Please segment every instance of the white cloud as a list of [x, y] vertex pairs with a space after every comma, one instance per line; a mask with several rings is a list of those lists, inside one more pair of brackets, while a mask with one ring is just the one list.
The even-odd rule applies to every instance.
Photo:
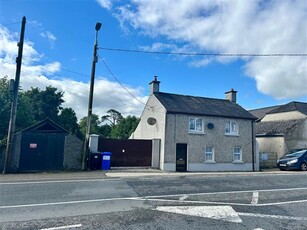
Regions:
[[[307, 53], [307, 5], [305, 0], [282, 1], [276, 0], [252, 0], [248, 1], [236, 0], [229, 1], [223, 0], [212, 1], [202, 0], [145, 0], [133, 0], [128, 4], [119, 6], [117, 16], [122, 26], [139, 30], [151, 37], [164, 36], [172, 42], [176, 41], [187, 44], [195, 50], [202, 52], [227, 53], [254, 53], [258, 54], [283, 53]], [[306, 95], [306, 90], [302, 90], [302, 86], [306, 85], [307, 78], [306, 65], [306, 57], [256, 57], [254, 58], [244, 58], [246, 74], [256, 80], [258, 91], [277, 98], [293, 98]], [[191, 64], [198, 67], [206, 65], [211, 61], [227, 62], [235, 60], [234, 58], [206, 58], [202, 60], [193, 60]]]
[[47, 39], [50, 44], [51, 49], [53, 49], [55, 45], [55, 41], [57, 40], [56, 36], [49, 31], [44, 31], [46, 32], [42, 32], [39, 34], [42, 38]]
[[[43, 90], [47, 86], [51, 85], [64, 92], [64, 107], [72, 107], [76, 113], [79, 119], [87, 115], [89, 88], [89, 83], [80, 82], [68, 78], [58, 77], [56, 76], [61, 69], [61, 64], [58, 62], [52, 62], [44, 64], [36, 64], [36, 62], [40, 62], [42, 57], [34, 48], [33, 43], [25, 41], [24, 45], [22, 66], [21, 71], [20, 85], [23, 90], [27, 90], [33, 87], [37, 87]], [[130, 115], [140, 116], [143, 109], [144, 105], [132, 98], [130, 94], [117, 83], [113, 82], [101, 77], [97, 77], [95, 83], [94, 95], [93, 112], [94, 113], [100, 116], [104, 115], [110, 108], [115, 109], [120, 112], [125, 116]], [[14, 79], [16, 66], [15, 60], [18, 48], [16, 44], [19, 39], [17, 34], [12, 34], [5, 28], [0, 25], [0, 77], [7, 76]], [[126, 85], [125, 87], [140, 101], [144, 103], [147, 101], [147, 96], [141, 96], [144, 94], [144, 90], [140, 88], [135, 88]]]
[[108, 9], [109, 11], [112, 7], [112, 0], [96, 0], [101, 7], [104, 8]]
[[41, 32], [40, 35], [41, 37], [46, 38], [47, 38], [49, 42], [55, 42], [57, 39], [54, 34], [53, 34], [49, 31], [45, 31], [47, 32]]

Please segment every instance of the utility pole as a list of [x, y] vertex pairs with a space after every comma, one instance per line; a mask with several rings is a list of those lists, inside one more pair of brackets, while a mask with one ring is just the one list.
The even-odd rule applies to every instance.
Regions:
[[5, 174], [7, 171], [8, 162], [9, 156], [11, 153], [12, 145], [14, 136], [17, 107], [18, 101], [18, 94], [20, 78], [22, 60], [22, 56], [24, 39], [25, 27], [26, 22], [26, 18], [25, 15], [22, 19], [21, 32], [20, 36], [20, 40], [18, 44], [18, 55], [16, 59], [16, 72], [14, 84], [13, 95], [11, 107], [11, 111], [10, 118], [8, 133], [6, 150], [4, 160], [3, 174]]
[[82, 170], [84, 170], [88, 167], [86, 166], [87, 158], [91, 157], [89, 155], [89, 140], [91, 128], [92, 107], [93, 101], [94, 82], [95, 78], [95, 70], [96, 64], [98, 60], [97, 54], [98, 46], [98, 32], [100, 29], [102, 24], [99, 22], [97, 22], [95, 27], [96, 33], [95, 41], [94, 46], [93, 57], [91, 71], [91, 79], [90, 84], [89, 99], [88, 108], [87, 125], [85, 141], [84, 147], [84, 151], [82, 159]]

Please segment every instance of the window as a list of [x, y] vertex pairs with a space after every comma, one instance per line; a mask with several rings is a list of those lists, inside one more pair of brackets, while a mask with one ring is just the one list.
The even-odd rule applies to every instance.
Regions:
[[227, 123], [226, 121], [225, 130], [225, 134], [232, 135], [238, 135], [238, 126], [236, 121], [228, 121]]
[[239, 147], [234, 147], [233, 152], [233, 158], [234, 162], [241, 162], [242, 160], [241, 148]]
[[192, 132], [199, 132], [203, 133], [204, 129], [203, 124], [203, 119], [199, 118], [190, 118], [189, 121], [189, 131]]
[[205, 151], [205, 162], [214, 162], [214, 147], [208, 146], [206, 146]]

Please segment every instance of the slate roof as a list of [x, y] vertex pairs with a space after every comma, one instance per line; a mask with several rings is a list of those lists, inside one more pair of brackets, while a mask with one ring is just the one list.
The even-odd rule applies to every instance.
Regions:
[[270, 107], [261, 108], [259, 109], [249, 110], [249, 112], [260, 120], [269, 112], [279, 107], [280, 106], [272, 106]]
[[274, 114], [278, 113], [294, 111], [298, 111], [306, 115], [307, 115], [307, 103], [301, 102], [291, 102], [284, 105], [282, 105], [275, 109], [267, 113], [270, 114]]
[[182, 95], [166, 93], [159, 92], [154, 94], [154, 95], [161, 103], [166, 109], [168, 113], [185, 114], [194, 115], [200, 115], [222, 117], [234, 118], [255, 120], [258, 119], [243, 108], [237, 104], [225, 99], [217, 99], [201, 97]]
[[297, 119], [297, 120], [277, 121], [262, 122], [256, 123], [256, 136], [283, 136], [291, 131], [305, 120], [306, 119]]

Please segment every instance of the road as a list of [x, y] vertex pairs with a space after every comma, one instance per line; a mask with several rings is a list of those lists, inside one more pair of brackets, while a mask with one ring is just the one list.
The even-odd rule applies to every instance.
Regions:
[[284, 174], [249, 174], [191, 175], [187, 176], [183, 173], [175, 176], [156, 176], [129, 178], [66, 180], [7, 182], [0, 183], [0, 229], [43, 229], [47, 230], [66, 229], [185, 229], [250, 229], [254, 230], [269, 229], [307, 229], [307, 172], [288, 172]]

